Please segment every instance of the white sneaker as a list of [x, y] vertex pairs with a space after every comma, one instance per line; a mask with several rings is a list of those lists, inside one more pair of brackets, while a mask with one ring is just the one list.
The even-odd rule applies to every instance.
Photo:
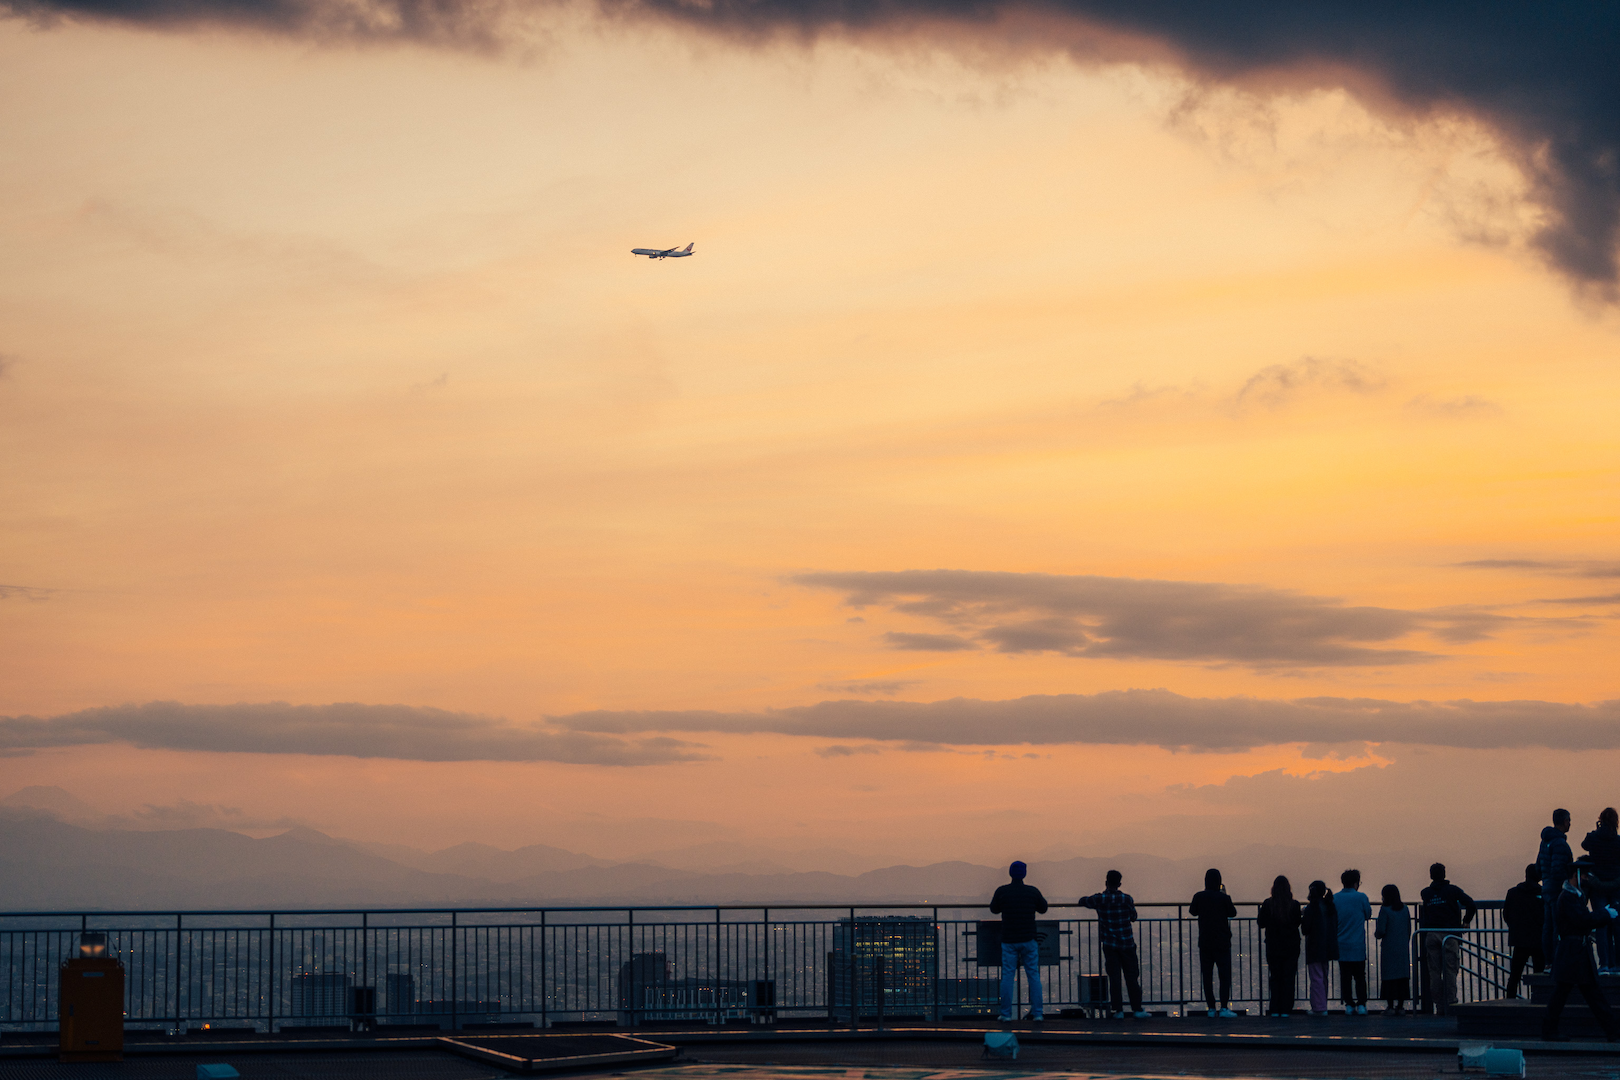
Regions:
[[1210, 1008], [1207, 1012], [1208, 1017], [1215, 1018], [1219, 1015], [1216, 1009]]
[[1151, 1017], [1151, 1015], [1148, 1011], [1143, 1010], [1137, 1011], [1132, 1014], [1136, 1019], [1146, 1019]]
[[1366, 1005], [1358, 1005], [1356, 1008], [1356, 1014], [1363, 1016], [1368, 1015], [1368, 1010]]
[[1234, 1011], [1228, 1008], [1224, 1008], [1218, 1011], [1218, 1016], [1222, 1018], [1234, 1018], [1238, 1015]]

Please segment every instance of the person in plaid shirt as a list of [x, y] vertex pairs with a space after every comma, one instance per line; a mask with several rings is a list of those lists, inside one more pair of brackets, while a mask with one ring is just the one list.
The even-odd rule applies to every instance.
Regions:
[[1131, 925], [1138, 918], [1133, 898], [1120, 890], [1122, 876], [1118, 870], [1108, 870], [1105, 880], [1105, 891], [1078, 899], [1078, 904], [1097, 911], [1099, 933], [1110, 990], [1112, 1011], [1121, 1018], [1125, 1015], [1121, 983], [1122, 977], [1129, 995], [1132, 1015], [1138, 1018], [1149, 1018], [1149, 1013], [1143, 1010], [1138, 953]]

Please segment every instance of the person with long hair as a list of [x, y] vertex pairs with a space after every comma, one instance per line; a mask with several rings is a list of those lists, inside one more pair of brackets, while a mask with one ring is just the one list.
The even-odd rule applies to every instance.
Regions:
[[1375, 924], [1375, 938], [1379, 944], [1381, 996], [1386, 1000], [1385, 1016], [1397, 1017], [1405, 1014], [1405, 1001], [1411, 997], [1410, 979], [1411, 969], [1411, 915], [1403, 901], [1398, 886], [1387, 883], [1382, 889], [1381, 908]]
[[1324, 881], [1314, 880], [1308, 887], [1308, 902], [1302, 913], [1302, 932], [1305, 938], [1305, 956], [1309, 980], [1309, 999], [1312, 1016], [1325, 1016], [1327, 1012], [1327, 1000], [1330, 966], [1338, 957], [1338, 918], [1333, 896]]
[[1302, 910], [1298, 901], [1294, 899], [1288, 877], [1279, 874], [1274, 880], [1270, 897], [1261, 903], [1258, 914], [1258, 925], [1264, 933], [1266, 959], [1269, 977], [1269, 999], [1267, 1015], [1274, 1017], [1287, 1017], [1292, 1013], [1301, 941]]

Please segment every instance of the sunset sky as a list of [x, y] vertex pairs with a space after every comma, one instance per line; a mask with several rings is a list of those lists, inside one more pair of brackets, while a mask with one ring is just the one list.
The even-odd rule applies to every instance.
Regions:
[[[106, 17], [29, 3], [0, 18], [0, 709], [0, 790], [57, 784], [101, 810], [158, 825], [286, 826], [415, 845], [546, 843], [614, 858], [710, 840], [849, 849], [877, 862], [1011, 858], [1034, 851], [1194, 853], [1269, 842], [1484, 856], [1533, 843], [1552, 806], [1570, 805], [1578, 827], [1620, 800], [1620, 324], [1604, 205], [1535, 133], [1543, 114], [1403, 88], [1391, 71], [1298, 50], [1282, 64], [1239, 70], [1167, 28], [1105, 24], [1067, 13], [780, 32], [713, 8], [530, 6], [504, 21], [417, 33], [360, 31], [336, 17], [236, 19], [158, 3]], [[652, 263], [628, 249], [692, 242], [696, 257]]]

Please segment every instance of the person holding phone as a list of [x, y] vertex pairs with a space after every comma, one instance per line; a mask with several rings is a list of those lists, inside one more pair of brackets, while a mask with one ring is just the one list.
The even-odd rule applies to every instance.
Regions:
[[[1226, 892], [1219, 869], [1210, 868], [1205, 874], [1205, 889], [1194, 896], [1188, 912], [1198, 920], [1198, 945], [1203, 989], [1210, 1017], [1232, 1018], [1237, 1015], [1230, 1008], [1232, 934], [1229, 920], [1237, 915], [1236, 907]], [[1218, 1010], [1214, 977], [1219, 972], [1219, 1006]]]

